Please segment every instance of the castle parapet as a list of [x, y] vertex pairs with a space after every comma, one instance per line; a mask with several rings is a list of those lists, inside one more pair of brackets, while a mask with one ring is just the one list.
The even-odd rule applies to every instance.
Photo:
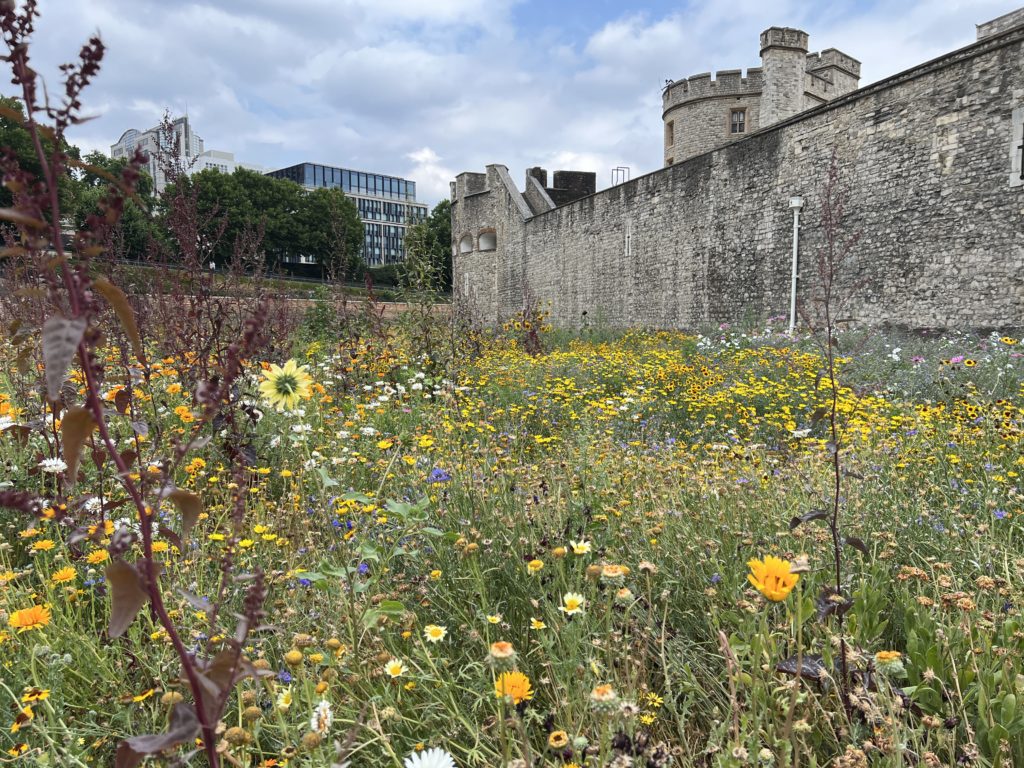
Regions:
[[452, 188], [453, 199], [462, 198], [468, 195], [486, 191], [487, 187], [487, 177], [486, 173], [463, 172], [457, 176]]
[[663, 93], [663, 110], [679, 105], [710, 98], [748, 96], [758, 95], [762, 88], [762, 68], [748, 68], [744, 77], [743, 70], [737, 69], [719, 71], [713, 74], [709, 72], [697, 74], [684, 79], [674, 81], [666, 86]]
[[[861, 74], [861, 62], [835, 48], [829, 48], [817, 53], [808, 55], [808, 70], [813, 72], [822, 69], [839, 69], [858, 79]], [[815, 66], [811, 66], [810, 61], [813, 56], [816, 60]]]

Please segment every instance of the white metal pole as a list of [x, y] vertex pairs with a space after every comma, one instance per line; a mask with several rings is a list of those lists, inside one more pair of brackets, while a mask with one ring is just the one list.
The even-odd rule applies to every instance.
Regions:
[[798, 272], [798, 253], [799, 231], [799, 220], [801, 208], [797, 206], [793, 206], [793, 229], [791, 279], [791, 286], [790, 309], [789, 332], [793, 334], [796, 324], [796, 303]]

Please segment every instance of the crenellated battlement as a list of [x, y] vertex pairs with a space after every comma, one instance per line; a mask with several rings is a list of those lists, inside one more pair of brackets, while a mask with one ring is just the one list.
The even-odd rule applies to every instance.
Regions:
[[835, 48], [830, 48], [817, 53], [807, 53], [807, 71], [820, 74], [827, 79], [832, 79], [830, 75], [818, 72], [819, 70], [840, 69], [850, 76], [859, 79], [861, 72], [861, 62]]
[[799, 29], [784, 27], [771, 27], [760, 34], [761, 55], [773, 48], [792, 49], [806, 52], [808, 50], [809, 34]]
[[739, 96], [755, 96], [760, 94], [763, 85], [762, 68], [748, 68], [745, 76], [742, 69], [722, 70], [714, 73], [708, 72], [697, 74], [684, 79], [674, 81], [666, 86], [663, 93], [663, 108], [668, 109], [676, 105], [712, 98]]

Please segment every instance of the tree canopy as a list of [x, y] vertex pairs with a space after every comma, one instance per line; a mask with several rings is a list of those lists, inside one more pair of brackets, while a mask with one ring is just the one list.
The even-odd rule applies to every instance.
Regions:
[[[108, 251], [117, 258], [139, 259], [172, 242], [170, 212], [175, 196], [187, 195], [194, 204], [197, 220], [206, 224], [204, 235], [216, 241], [212, 256], [220, 265], [229, 262], [238, 241], [262, 229], [261, 249], [271, 270], [285, 263], [312, 260], [323, 267], [324, 276], [339, 278], [361, 276], [364, 233], [355, 203], [339, 189], [319, 189], [308, 192], [296, 183], [240, 168], [230, 175], [209, 168], [191, 176], [182, 176], [158, 198], [152, 197], [153, 181], [143, 170], [136, 188], [137, 195], [126, 202], [123, 215], [112, 233]], [[61, 149], [73, 160], [59, 184], [62, 211], [76, 228], [83, 228], [88, 216], [96, 212], [109, 187], [109, 178], [119, 176], [127, 162], [93, 151], [81, 159], [79, 148], [66, 144]], [[24, 127], [24, 111], [19, 99], [0, 96], [0, 148], [9, 148], [22, 168], [37, 177], [41, 170], [30, 135]], [[13, 204], [10, 190], [0, 185], [0, 208]]]
[[270, 177], [251, 170], [239, 168], [230, 175], [208, 168], [191, 177], [183, 177], [165, 190], [162, 203], [165, 213], [168, 202], [181, 192], [194, 192], [198, 212], [203, 219], [216, 223], [220, 236], [214, 249], [214, 259], [219, 263], [227, 263], [239, 238], [262, 227], [263, 233], [262, 246], [270, 268], [275, 268], [288, 261], [296, 261], [301, 257], [311, 257], [324, 267], [325, 273], [340, 277], [353, 274], [361, 264], [363, 229], [355, 203], [337, 189], [320, 189], [308, 192], [292, 181]]
[[451, 291], [452, 284], [451, 219], [451, 202], [446, 199], [438, 203], [424, 220], [408, 229], [405, 236], [405, 246], [407, 254], [407, 267], [430, 275], [437, 289], [446, 292]]

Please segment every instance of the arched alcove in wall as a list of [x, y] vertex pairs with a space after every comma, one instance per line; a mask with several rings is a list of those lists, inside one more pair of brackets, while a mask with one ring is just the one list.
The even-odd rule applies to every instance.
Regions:
[[492, 230], [485, 230], [480, 233], [478, 238], [480, 251], [492, 251], [496, 250], [497, 244], [496, 233]]
[[473, 239], [471, 235], [467, 233], [459, 240], [459, 252], [463, 254], [469, 253], [473, 251]]

